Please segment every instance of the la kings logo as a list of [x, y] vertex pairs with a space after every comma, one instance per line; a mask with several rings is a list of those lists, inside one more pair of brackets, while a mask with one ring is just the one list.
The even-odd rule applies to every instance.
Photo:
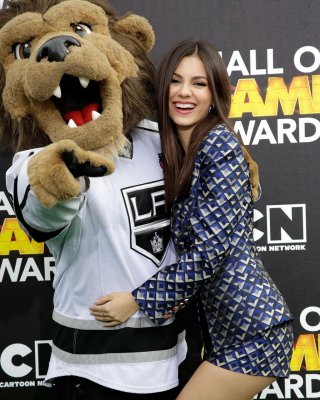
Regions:
[[131, 248], [150, 259], [159, 267], [165, 257], [170, 237], [170, 221], [165, 215], [164, 181], [163, 180], [123, 189], [122, 194], [125, 202], [130, 224], [131, 244]]

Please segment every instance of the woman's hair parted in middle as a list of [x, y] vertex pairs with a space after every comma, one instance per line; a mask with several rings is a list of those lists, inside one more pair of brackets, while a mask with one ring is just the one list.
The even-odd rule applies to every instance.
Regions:
[[[231, 87], [226, 67], [217, 50], [211, 44], [206, 41], [187, 40], [177, 44], [165, 57], [162, 62], [158, 74], [158, 118], [162, 147], [164, 155], [164, 167], [166, 202], [168, 213], [175, 199], [185, 197], [188, 193], [190, 186], [195, 157], [200, 145], [204, 138], [213, 127], [220, 123], [224, 123], [232, 130], [231, 124], [228, 120], [228, 116], [231, 104]], [[197, 124], [192, 133], [187, 154], [185, 155], [182, 147], [180, 143], [175, 125], [169, 115], [169, 90], [173, 75], [181, 60], [185, 57], [197, 55], [203, 63], [206, 73], [210, 92], [212, 96], [214, 108], [204, 119]]]

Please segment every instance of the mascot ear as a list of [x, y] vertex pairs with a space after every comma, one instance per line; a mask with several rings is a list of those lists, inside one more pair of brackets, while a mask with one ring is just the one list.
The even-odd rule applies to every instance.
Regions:
[[143, 17], [133, 14], [129, 14], [118, 20], [115, 24], [115, 29], [119, 32], [134, 36], [142, 44], [145, 51], [147, 52], [151, 50], [155, 42], [155, 35], [151, 26], [149, 22]]

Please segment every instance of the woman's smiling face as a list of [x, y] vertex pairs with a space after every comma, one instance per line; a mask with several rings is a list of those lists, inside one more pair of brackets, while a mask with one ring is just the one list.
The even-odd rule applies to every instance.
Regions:
[[171, 119], [175, 123], [180, 134], [185, 131], [190, 135], [195, 126], [208, 115], [209, 109], [212, 104], [212, 96], [208, 84], [207, 75], [202, 60], [196, 55], [183, 57], [178, 65], [172, 77], [169, 92], [169, 114]]

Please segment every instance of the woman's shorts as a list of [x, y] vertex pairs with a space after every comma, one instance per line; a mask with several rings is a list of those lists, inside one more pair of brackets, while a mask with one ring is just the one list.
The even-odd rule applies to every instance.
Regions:
[[205, 355], [204, 359], [217, 366], [236, 372], [259, 376], [286, 377], [289, 375], [290, 362], [293, 348], [293, 331], [291, 321], [283, 324], [271, 327], [271, 328], [258, 334], [243, 342], [228, 347], [222, 348], [218, 352], [214, 352]]

